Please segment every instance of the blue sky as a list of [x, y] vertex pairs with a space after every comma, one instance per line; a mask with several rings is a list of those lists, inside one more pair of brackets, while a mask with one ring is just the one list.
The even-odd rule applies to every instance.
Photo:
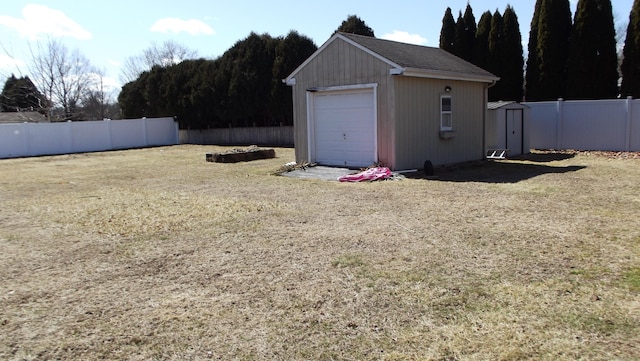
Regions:
[[[45, 44], [48, 38], [60, 39], [69, 50], [78, 50], [105, 74], [105, 83], [112, 86], [116, 95], [120, 84], [120, 65], [126, 58], [139, 55], [154, 43], [159, 45], [169, 39], [195, 51], [200, 57], [215, 58], [252, 32], [281, 36], [292, 30], [309, 37], [319, 46], [328, 39], [338, 26], [350, 15], [356, 15], [374, 30], [377, 37], [437, 47], [443, 16], [447, 7], [451, 8], [455, 16], [466, 8], [468, 0], [428, 1], [325, 0], [318, 2], [308, 2], [277, 0], [266, 1], [226, 0], [182, 0], [178, 1], [154, 0], [116, 0], [102, 1], [52, 0], [33, 1], [12, 0], [3, 2], [0, 12], [0, 85], [12, 73], [19, 75], [29, 75], [30, 49], [36, 49], [38, 42]], [[510, 3], [518, 16], [525, 49], [535, 0], [469, 0], [477, 22], [484, 11], [503, 11]], [[627, 24], [633, 0], [612, 0], [616, 24]], [[577, 2], [572, 0], [572, 12]]]

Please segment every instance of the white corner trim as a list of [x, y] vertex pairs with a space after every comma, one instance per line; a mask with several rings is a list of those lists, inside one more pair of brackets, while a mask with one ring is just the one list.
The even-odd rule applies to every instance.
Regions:
[[297, 85], [296, 84], [296, 78], [292, 78], [294, 77], [291, 78], [283, 79], [283, 81], [286, 85], [291, 86]]

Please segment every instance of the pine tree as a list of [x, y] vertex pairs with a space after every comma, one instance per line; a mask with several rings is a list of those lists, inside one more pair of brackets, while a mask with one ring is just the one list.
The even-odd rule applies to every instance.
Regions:
[[622, 75], [621, 96], [631, 96], [635, 98], [640, 98], [640, 0], [635, 0], [630, 14], [623, 51], [623, 59], [621, 67]]
[[374, 32], [365, 22], [355, 15], [350, 15], [346, 20], [342, 22], [342, 23], [336, 31], [337, 32], [351, 33], [371, 37], [375, 37]]
[[526, 66], [526, 85], [525, 83], [526, 90], [525, 92], [526, 100], [537, 100], [539, 97], [539, 83], [540, 71], [539, 67], [540, 63], [539, 55], [537, 51], [538, 43], [538, 24], [540, 20], [540, 7], [543, 0], [537, 0], [536, 2], [534, 11], [530, 26], [528, 49], [528, 56]]
[[454, 54], [467, 61], [472, 62], [473, 56], [473, 51], [475, 35], [477, 28], [474, 15], [471, 7], [468, 3], [464, 15], [460, 14], [456, 23], [456, 30], [454, 43], [456, 49]]
[[567, 99], [598, 99], [615, 98], [618, 94], [617, 83], [618, 79], [615, 31], [612, 12], [611, 0], [579, 0], [576, 11], [574, 23], [570, 38], [568, 64]]
[[521, 101], [523, 97], [523, 68], [524, 64], [522, 42], [517, 15], [512, 7], [508, 5], [503, 15], [503, 34], [502, 43], [503, 49], [501, 52], [504, 59], [502, 70], [500, 74], [503, 92], [502, 95], [502, 100], [510, 100]]
[[28, 110], [31, 111], [39, 111], [46, 103], [45, 99], [33, 83], [28, 76], [17, 78], [12, 74], [6, 81], [0, 97], [0, 109], [5, 112], [12, 112]]
[[[491, 25], [491, 29], [489, 33], [488, 71], [500, 77], [503, 69], [505, 65], [503, 37], [504, 33], [503, 29], [504, 25], [503, 17], [497, 9], [492, 16]], [[494, 101], [501, 100], [504, 93], [502, 78], [494, 86], [489, 89], [489, 100]]]
[[543, 0], [540, 9], [537, 37], [536, 38], [537, 43], [538, 69], [538, 94], [537, 98], [526, 98], [529, 100], [555, 100], [563, 96], [565, 92], [568, 49], [569, 37], [571, 30], [571, 12], [568, 0]]
[[442, 49], [451, 53], [455, 53], [455, 43], [456, 23], [454, 20], [452, 13], [451, 8], [448, 7], [445, 12], [442, 22], [442, 27], [441, 29], [439, 47]]
[[492, 15], [490, 11], [485, 11], [482, 15], [478, 23], [473, 48], [472, 63], [486, 70], [488, 62], [489, 42], [489, 35], [491, 28], [491, 23]]

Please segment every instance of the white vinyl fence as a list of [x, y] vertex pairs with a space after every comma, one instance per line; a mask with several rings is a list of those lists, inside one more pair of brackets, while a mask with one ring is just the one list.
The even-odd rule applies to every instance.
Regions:
[[531, 102], [522, 103], [530, 107], [530, 131], [529, 135], [530, 147], [534, 149], [559, 149], [618, 151], [640, 151], [640, 99], [628, 99], [577, 101]]
[[173, 118], [136, 119], [97, 121], [64, 122], [56, 123], [18, 123], [0, 124], [0, 158], [7, 158], [44, 155], [64, 154], [157, 146], [178, 144], [178, 126]]

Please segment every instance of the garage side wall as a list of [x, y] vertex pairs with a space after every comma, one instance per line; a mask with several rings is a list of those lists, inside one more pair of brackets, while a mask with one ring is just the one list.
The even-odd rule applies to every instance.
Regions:
[[[484, 155], [483, 137], [484, 133], [483, 124], [483, 119], [486, 115], [486, 102], [485, 95], [486, 87], [485, 83], [420, 78], [399, 76], [395, 78], [396, 90], [396, 145], [397, 169], [403, 169], [422, 168], [426, 160], [430, 160], [435, 166], [482, 159]], [[441, 95], [450, 95], [452, 99], [452, 124], [455, 136], [449, 139], [440, 139], [440, 99]], [[444, 91], [446, 86], [452, 89], [448, 92]]]
[[377, 58], [340, 39], [336, 39], [317, 55], [295, 75], [296, 82], [293, 88], [293, 105], [295, 153], [297, 162], [308, 161], [309, 148], [307, 122], [307, 89], [377, 83], [377, 108], [378, 160], [385, 165], [393, 166], [392, 144], [393, 136], [392, 125], [392, 98], [389, 93], [391, 78], [389, 74], [390, 66]]

